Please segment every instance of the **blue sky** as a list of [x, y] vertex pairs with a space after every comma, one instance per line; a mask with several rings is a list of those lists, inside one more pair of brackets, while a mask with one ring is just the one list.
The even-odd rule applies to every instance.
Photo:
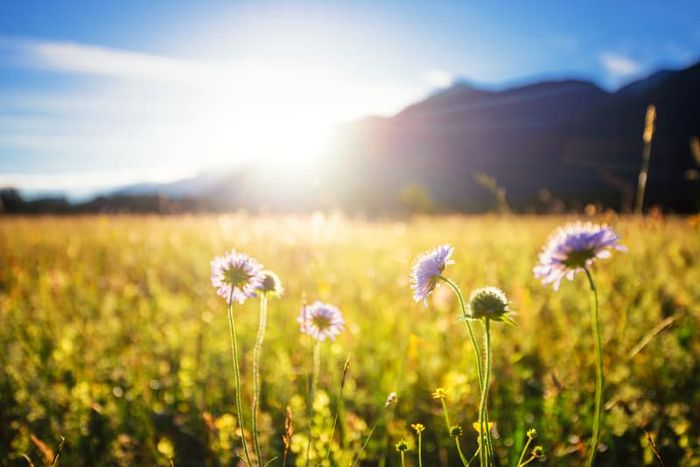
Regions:
[[458, 78], [494, 88], [545, 78], [575, 77], [592, 79], [609, 90], [661, 68], [680, 68], [700, 60], [700, 1], [597, 1], [575, 2], [554, 1], [404, 2], [395, 1], [311, 2], [160, 1], [124, 2], [3, 0], [0, 6], [0, 185], [15, 185], [29, 192], [53, 190], [79, 194], [138, 181], [166, 181], [255, 158], [291, 168], [313, 163], [313, 155], [321, 153], [334, 124], [369, 114], [389, 114]]

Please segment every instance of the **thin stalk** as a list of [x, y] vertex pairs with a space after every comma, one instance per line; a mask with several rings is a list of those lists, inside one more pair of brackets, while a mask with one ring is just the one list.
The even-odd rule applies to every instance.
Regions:
[[[451, 425], [447, 408], [446, 403], [444, 398], [440, 398], [446, 425], [446, 427], [449, 434], [451, 431]], [[457, 450], [463, 465], [468, 467], [468, 462], [465, 457], [463, 453], [457, 436], [454, 437]], [[419, 435], [419, 443], [420, 441], [420, 433]]]
[[260, 297], [260, 305], [259, 326], [253, 353], [253, 386], [252, 419], [252, 430], [255, 454], [259, 465], [265, 465], [260, 446], [257, 419], [260, 401], [260, 367], [259, 363], [266, 327], [268, 300], [266, 293], [262, 293]]
[[481, 445], [487, 447], [480, 456], [481, 466], [488, 466], [491, 462], [491, 458], [488, 446], [489, 446], [490, 430], [488, 429], [487, 414], [487, 406], [491, 361], [490, 334], [490, 320], [487, 318], [484, 319], [485, 333], [485, 352], [486, 358], [484, 384], [481, 398], [479, 420]]
[[446, 426], [448, 433], [450, 432], [451, 426], [447, 409], [446, 403], [444, 398], [440, 398], [443, 410]]
[[464, 455], [459, 442], [459, 438], [460, 437], [456, 436], [454, 438], [456, 447], [461, 461], [464, 467], [468, 467], [469, 463], [469, 462]]
[[420, 431], [417, 433], [418, 437], [418, 459], [419, 467], [423, 467], [422, 458], [422, 432]]
[[528, 459], [528, 460], [519, 466], [519, 467], [523, 467], [529, 464], [534, 461], [537, 457], [533, 455]]
[[252, 465], [250, 460], [250, 456], [245, 438], [244, 417], [243, 419], [241, 392], [241, 379], [240, 374], [238, 348], [235, 326], [235, 322], [233, 317], [232, 300], [232, 290], [229, 298], [227, 310], [229, 326], [231, 346], [233, 364], [236, 389], [235, 390], [236, 395], [235, 397], [238, 421], [241, 432], [241, 439], [244, 452], [244, 460], [248, 466]]
[[402, 450], [400, 453], [401, 459], [401, 466], [404, 467], [405, 467], [405, 454]]
[[638, 177], [638, 183], [635, 201], [635, 214], [642, 214], [649, 169], [652, 142], [654, 134], [655, 128], [656, 110], [653, 104], [647, 107], [643, 137], [643, 144], [642, 163]]
[[310, 457], [310, 453], [312, 441], [312, 428], [314, 411], [313, 406], [315, 400], [315, 396], [320, 365], [320, 341], [316, 341], [313, 348], [313, 364], [309, 397], [308, 412], [308, 440], [306, 454], [306, 467], [309, 467]]
[[327, 450], [325, 458], [328, 462], [330, 455], [334, 436], [337, 423], [339, 417], [340, 407], [342, 403], [343, 393], [349, 366], [350, 359], [349, 355], [343, 367], [343, 371], [337, 402], [336, 409], [329, 438]]
[[468, 316], [465, 302], [462, 294], [458, 286], [451, 280], [443, 276], [438, 277], [449, 285], [457, 297], [459, 302], [463, 317], [463, 320], [467, 328], [470, 339], [472, 343], [476, 359], [478, 379], [480, 391], [483, 390], [483, 375], [481, 361], [481, 357], [478, 344], [470, 321]]
[[599, 305], [597, 289], [592, 276], [588, 268], [584, 268], [593, 295], [592, 318], [592, 330], [594, 339], [595, 347], [596, 377], [596, 384], [595, 405], [593, 423], [593, 430], [590, 449], [586, 464], [587, 467], [591, 467], [595, 459], [600, 432], [600, 428], [602, 416], [602, 404], [604, 384], [603, 363], [602, 353], [603, 353], [599, 322]]
[[378, 418], [373, 425], [359, 451], [357, 455], [353, 461], [350, 467], [354, 467], [356, 465], [360, 458], [378, 425], [380, 420], [380, 418]]
[[468, 465], [472, 465], [471, 464], [476, 457], [480, 454], [482, 448], [478, 447], [476, 452], [474, 454], [470, 460], [469, 458]]
[[516, 467], [521, 467], [527, 451], [531, 443], [532, 439], [529, 435], [528, 439], [523, 449], [516, 465]]
[[[451, 280], [443, 276], [439, 276], [439, 278], [449, 285], [457, 297], [459, 302], [460, 308], [462, 312], [464, 322], [466, 327], [474, 350], [477, 369], [478, 380], [480, 392], [483, 392], [484, 388], [482, 362], [481, 354], [479, 348], [467, 311], [465, 300], [457, 284]], [[487, 439], [487, 450], [489, 455], [494, 458], [491, 436], [489, 431]], [[487, 412], [485, 421], [488, 427], [489, 422]]]

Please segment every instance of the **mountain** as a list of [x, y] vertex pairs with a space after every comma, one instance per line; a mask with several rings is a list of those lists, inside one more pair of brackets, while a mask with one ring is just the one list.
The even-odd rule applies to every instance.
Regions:
[[588, 203], [597, 203], [625, 211], [630, 208], [641, 162], [642, 136], [647, 105], [654, 104], [657, 110], [656, 131], [653, 141], [646, 206], [657, 205], [669, 211], [690, 212], [700, 208], [699, 184], [685, 175], [697, 165], [691, 153], [690, 138], [700, 136], [700, 63], [682, 70], [658, 72], [610, 93], [585, 80], [544, 81], [497, 91], [478, 89], [466, 83], [458, 83], [408, 107], [390, 118], [371, 117], [344, 126], [324, 159], [306, 179], [282, 172], [274, 173], [253, 164], [234, 172], [221, 172], [161, 186], [129, 187], [121, 193], [157, 193], [171, 197], [203, 197], [215, 201], [218, 208], [245, 208], [257, 210], [304, 210], [335, 206], [370, 213], [398, 211], [402, 193], [418, 189], [440, 209], [455, 211], [480, 211], [493, 207], [494, 195], [477, 181], [478, 174], [486, 174], [505, 190], [511, 207], [521, 211], [546, 210], [556, 207], [579, 208]]

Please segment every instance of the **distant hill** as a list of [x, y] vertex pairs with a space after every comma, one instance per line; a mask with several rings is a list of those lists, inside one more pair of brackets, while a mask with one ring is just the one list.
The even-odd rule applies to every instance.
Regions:
[[[174, 183], [125, 187], [113, 194], [120, 207], [129, 196], [145, 196], [188, 201], [179, 205], [204, 207], [212, 210], [249, 209], [259, 211], [300, 211], [337, 206], [352, 211], [371, 213], [395, 212], [409, 207], [401, 203], [417, 197], [439, 210], [473, 212], [495, 208], [495, 195], [475, 180], [478, 174], [490, 176], [504, 190], [511, 207], [519, 211], [549, 211], [553, 209], [580, 209], [588, 203], [597, 203], [623, 211], [630, 209], [640, 165], [644, 120], [647, 104], [654, 103], [657, 109], [657, 129], [653, 144], [646, 206], [657, 205], [668, 211], [693, 212], [700, 208], [700, 183], [687, 175], [698, 168], [690, 149], [691, 138], [700, 136], [700, 63], [682, 70], [658, 72], [610, 93], [590, 82], [577, 80], [545, 81], [498, 91], [483, 90], [460, 82], [408, 107], [390, 118], [371, 117], [344, 126], [328, 153], [308, 178], [267, 170], [254, 163], [234, 171], [217, 171]], [[109, 209], [109, 196], [100, 198], [101, 209]]]
[[686, 172], [696, 166], [690, 147], [690, 138], [700, 136], [700, 63], [683, 70], [659, 72], [612, 93], [605, 92], [592, 83], [572, 80], [543, 82], [495, 92], [479, 90], [464, 84], [457, 84], [407, 108], [392, 118], [367, 120], [348, 128], [340, 146], [345, 163], [340, 171], [345, 184], [351, 184], [347, 202], [359, 193], [370, 194], [382, 209], [390, 206], [403, 185], [416, 184], [423, 185], [439, 204], [455, 210], [482, 210], [491, 196], [473, 179], [476, 173], [487, 173], [506, 189], [509, 202], [520, 210], [533, 209], [556, 198], [573, 207], [596, 201], [618, 209], [627, 209], [636, 186], [641, 157], [644, 120], [647, 104], [654, 103], [657, 109], [657, 129], [653, 144], [646, 206], [655, 204], [674, 211], [698, 210], [698, 183], [686, 178]]

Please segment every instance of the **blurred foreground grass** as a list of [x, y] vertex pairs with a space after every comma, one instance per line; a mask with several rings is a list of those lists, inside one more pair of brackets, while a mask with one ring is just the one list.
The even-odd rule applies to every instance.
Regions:
[[[446, 271], [468, 293], [474, 286], [497, 285], [510, 296], [520, 327], [494, 325], [494, 375], [491, 393], [491, 419], [496, 421], [497, 450], [504, 466], [514, 464], [528, 428], [537, 427], [550, 465], [581, 465], [589, 432], [594, 390], [593, 354], [589, 326], [589, 292], [582, 276], [555, 293], [537, 283], [530, 272], [547, 235], [566, 218], [441, 217], [401, 222], [350, 221], [340, 217], [238, 217], [106, 217], [0, 218], [0, 465], [26, 465], [22, 452], [39, 465], [64, 435], [63, 465], [168, 465], [172, 456], [176, 465], [231, 465], [240, 449], [234, 414], [234, 397], [225, 308], [209, 283], [209, 260], [231, 248], [249, 253], [280, 274], [287, 292], [282, 300], [272, 301], [263, 356], [263, 440], [266, 457], [281, 456], [285, 408], [291, 406], [295, 431], [289, 462], [303, 465], [306, 444], [305, 389], [312, 348], [300, 335], [295, 320], [304, 299], [336, 303], [345, 314], [348, 330], [334, 343], [323, 346], [323, 362], [316, 408], [314, 453], [324, 453], [343, 362], [350, 355], [350, 371], [333, 460], [346, 466], [373, 421], [382, 415], [387, 393], [397, 390], [400, 402], [393, 414], [381, 422], [362, 465], [397, 465], [393, 444], [404, 435], [412, 444], [406, 461], [417, 466], [410, 423], [423, 422], [425, 465], [457, 465], [459, 461], [442, 423], [439, 403], [429, 396], [438, 385], [447, 389], [452, 420], [464, 427], [463, 445], [470, 453], [475, 449], [478, 390], [471, 351], [453, 297], [444, 286], [436, 291], [428, 309], [412, 302], [407, 280], [411, 262], [421, 251], [446, 242], [456, 246], [455, 264]], [[656, 463], [644, 430], [650, 433], [667, 465], [700, 465], [700, 339], [700, 231], [683, 219], [609, 219], [630, 251], [598, 263], [594, 271], [600, 290], [607, 380], [602, 465], [652, 465]], [[250, 401], [251, 351], [257, 324], [257, 301], [235, 308], [243, 351], [244, 401]]]

